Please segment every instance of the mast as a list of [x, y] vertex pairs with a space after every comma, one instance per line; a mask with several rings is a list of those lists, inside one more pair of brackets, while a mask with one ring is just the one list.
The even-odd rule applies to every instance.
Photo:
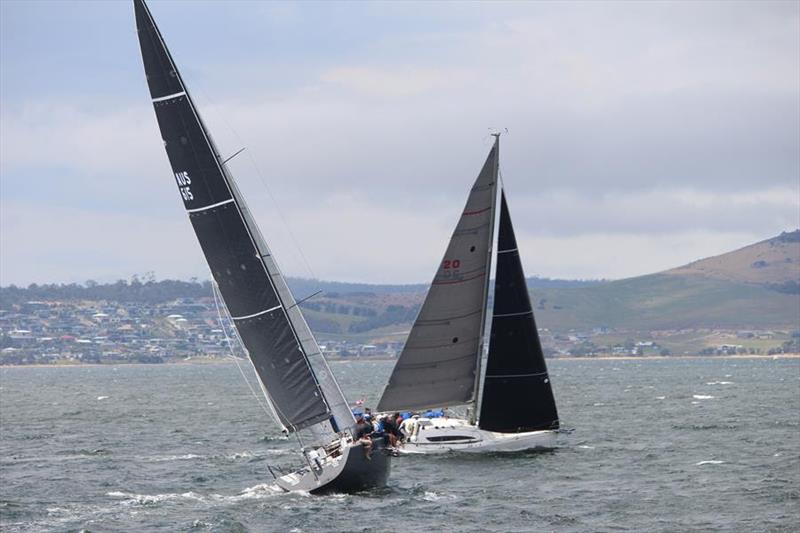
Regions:
[[291, 432], [331, 421], [332, 430], [352, 428], [353, 418], [349, 410], [343, 414], [341, 407], [347, 403], [329, 371], [319, 380], [311, 359], [321, 354], [258, 227], [199, 115], [147, 6], [143, 0], [134, 0], [137, 30], [149, 89], [167, 154], [186, 210], [227, 309], [270, 402], [275, 407], [280, 423]]
[[469, 423], [475, 424], [477, 417], [481, 388], [481, 370], [485, 343], [486, 327], [486, 317], [488, 310], [488, 297], [495, 238], [494, 230], [495, 216], [496, 197], [499, 169], [499, 143], [501, 132], [496, 132], [491, 135], [495, 138], [494, 145], [494, 174], [495, 192], [492, 203], [489, 231], [490, 240], [487, 249], [487, 273], [485, 279], [481, 320], [480, 338], [477, 355], [475, 374], [475, 381], [473, 387], [473, 396], [471, 400], [472, 406], [469, 410]]
[[486, 308], [486, 295], [491, 262], [491, 246], [497, 191], [497, 139], [471, 189], [464, 208], [420, 310], [378, 405], [379, 410], [413, 410], [466, 404], [474, 401], [476, 385], [479, 379], [479, 366]]

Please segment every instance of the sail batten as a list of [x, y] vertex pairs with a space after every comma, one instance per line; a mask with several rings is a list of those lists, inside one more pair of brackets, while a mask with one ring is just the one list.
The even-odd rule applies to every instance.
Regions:
[[[326, 421], [333, 415], [341, 418], [340, 427], [348, 427], [347, 415], [342, 415], [340, 405], [346, 403], [332, 376], [317, 377], [314, 364], [306, 354], [319, 351], [299, 311], [286, 308], [294, 305], [294, 300], [261, 234], [200, 117], [144, 0], [134, 0], [136, 23], [148, 85], [167, 154], [186, 210], [219, 291], [266, 394], [284, 427], [294, 431]], [[310, 336], [311, 340], [299, 341]]]
[[468, 198], [439, 267], [378, 405], [378, 410], [416, 410], [465, 404], [474, 400], [478, 375], [486, 293], [490, 268], [491, 245], [496, 196], [498, 146], [495, 142], [470, 192]]

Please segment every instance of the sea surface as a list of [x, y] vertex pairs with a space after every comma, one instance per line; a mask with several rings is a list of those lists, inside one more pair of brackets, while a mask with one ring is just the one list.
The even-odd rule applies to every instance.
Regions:
[[[267, 465], [297, 464], [296, 441], [284, 438], [253, 397], [235, 364], [136, 365], [52, 368], [0, 368], [0, 528], [3, 532], [30, 531], [377, 531], [797, 531], [800, 526], [800, 359], [557, 360], [548, 362], [562, 422], [573, 430], [553, 452], [485, 456], [459, 455], [395, 458], [388, 488], [364, 494], [319, 496], [278, 493], [271, 487]], [[374, 407], [393, 362], [350, 361], [331, 364], [349, 400], [364, 397]]]

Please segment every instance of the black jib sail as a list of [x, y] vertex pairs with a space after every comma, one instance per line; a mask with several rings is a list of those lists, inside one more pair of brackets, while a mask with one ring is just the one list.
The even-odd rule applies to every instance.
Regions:
[[559, 425], [556, 407], [525, 280], [510, 215], [504, 195], [501, 188], [501, 204], [498, 235], [497, 262], [492, 323], [478, 425], [482, 429], [504, 433], [556, 429]]
[[134, 0], [136, 23], [148, 85], [166, 150], [183, 202], [214, 278], [243, 343], [281, 423], [288, 431], [295, 431], [332, 418], [332, 412], [338, 415], [334, 429], [343, 429], [352, 423], [352, 415], [347, 411], [339, 415], [346, 403], [332, 378], [324, 374], [325, 382], [318, 381], [309, 358], [319, 355], [319, 350], [298, 309], [273, 258], [202, 121], [148, 9], [142, 0]]

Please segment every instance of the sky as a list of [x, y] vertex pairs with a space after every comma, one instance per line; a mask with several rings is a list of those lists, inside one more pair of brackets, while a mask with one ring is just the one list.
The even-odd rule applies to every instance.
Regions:
[[[247, 148], [229, 164], [285, 274], [329, 280], [381, 283], [429, 282], [433, 275], [471, 186], [491, 146], [491, 129], [508, 129], [501, 139], [501, 171], [527, 275], [555, 278], [614, 279], [651, 273], [724, 252], [800, 227], [800, 2], [215, 2], [151, 1], [149, 5], [202, 116], [223, 154]], [[143, 72], [130, 2], [1, 1], [0, 6], [0, 285], [59, 282], [111, 281], [152, 272], [159, 278], [209, 279], [210, 275], [179, 198], [158, 130]]]

